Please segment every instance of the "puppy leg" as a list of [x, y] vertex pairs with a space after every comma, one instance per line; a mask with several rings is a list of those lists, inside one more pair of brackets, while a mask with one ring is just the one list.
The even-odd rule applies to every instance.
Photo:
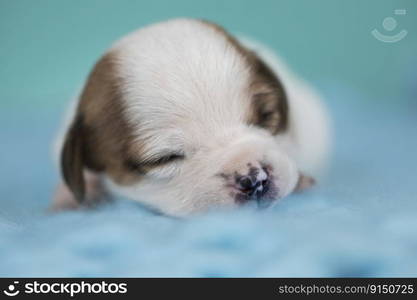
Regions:
[[90, 172], [84, 172], [85, 185], [86, 189], [86, 195], [85, 200], [82, 204], [78, 202], [73, 194], [69, 189], [66, 184], [62, 182], [58, 184], [57, 188], [54, 195], [52, 204], [50, 209], [51, 211], [74, 210], [93, 206], [98, 204], [109, 200], [109, 198], [102, 181], [99, 175], [94, 174]]
[[298, 182], [294, 190], [294, 192], [301, 192], [314, 186], [316, 182], [314, 178], [300, 173], [299, 177]]

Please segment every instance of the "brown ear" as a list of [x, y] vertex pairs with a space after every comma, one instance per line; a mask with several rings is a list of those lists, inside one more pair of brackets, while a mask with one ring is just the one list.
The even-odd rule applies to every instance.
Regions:
[[74, 195], [78, 202], [83, 202], [85, 197], [85, 182], [83, 172], [84, 167], [83, 150], [83, 123], [82, 116], [78, 115], [74, 120], [66, 136], [61, 155], [61, 169], [65, 183]]
[[305, 190], [310, 188], [315, 185], [316, 181], [313, 177], [300, 173], [299, 176], [299, 178], [296, 186], [294, 190], [296, 192], [301, 192]]

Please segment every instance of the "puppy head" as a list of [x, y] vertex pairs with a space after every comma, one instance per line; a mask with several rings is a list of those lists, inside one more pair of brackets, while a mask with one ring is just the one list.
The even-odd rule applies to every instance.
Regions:
[[83, 168], [99, 173], [106, 178], [111, 189], [130, 198], [140, 201], [169, 214], [182, 215], [205, 210], [217, 206], [237, 206], [254, 200], [261, 206], [269, 206], [273, 201], [290, 193], [296, 185], [299, 177], [295, 164], [280, 148], [276, 135], [286, 132], [288, 125], [288, 108], [284, 90], [275, 74], [253, 53], [243, 47], [220, 27], [204, 22], [189, 20], [178, 20], [152, 26], [132, 34], [114, 46], [96, 65], [88, 80], [80, 100], [76, 117], [67, 135], [62, 157], [62, 167], [65, 181], [80, 201], [85, 197], [83, 175]]

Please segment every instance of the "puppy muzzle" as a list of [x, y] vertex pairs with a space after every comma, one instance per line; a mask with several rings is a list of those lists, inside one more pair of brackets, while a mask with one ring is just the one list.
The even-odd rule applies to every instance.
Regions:
[[247, 175], [241, 175], [237, 174], [235, 177], [236, 187], [238, 191], [235, 196], [235, 199], [238, 204], [245, 204], [249, 202], [256, 202], [259, 208], [266, 208], [270, 206], [278, 195], [277, 187], [274, 185], [272, 176], [270, 175], [268, 169], [271, 167], [250, 167]]

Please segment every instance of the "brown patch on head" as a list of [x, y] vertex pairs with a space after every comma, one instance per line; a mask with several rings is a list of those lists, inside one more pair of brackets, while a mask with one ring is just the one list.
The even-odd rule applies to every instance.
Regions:
[[251, 82], [249, 87], [249, 91], [252, 96], [251, 110], [250, 110], [247, 121], [250, 124], [256, 125], [266, 129], [274, 135], [286, 130], [289, 122], [288, 117], [288, 104], [285, 91], [278, 77], [262, 60], [256, 53], [246, 48], [242, 45], [224, 29], [220, 26], [205, 20], [201, 21], [225, 37], [230, 44], [243, 56], [251, 70]]
[[132, 145], [133, 128], [128, 124], [124, 115], [123, 95], [120, 89], [123, 83], [118, 71], [117, 53], [109, 52], [98, 61], [90, 75], [81, 96], [73, 123], [67, 134], [63, 149], [61, 163], [65, 181], [78, 200], [82, 202], [84, 195], [84, 186], [83, 169], [85, 168], [97, 173], [104, 172], [119, 184], [127, 184], [140, 178], [140, 172], [133, 170], [125, 163], [131, 159], [132, 153], [136, 156], [140, 149], [140, 145]]
[[284, 89], [280, 81], [265, 63], [260, 58], [253, 54], [251, 58], [251, 65], [253, 74], [250, 88], [252, 95], [252, 110], [249, 119], [249, 124], [253, 124], [269, 130], [274, 135], [286, 130], [288, 125], [288, 103]]

